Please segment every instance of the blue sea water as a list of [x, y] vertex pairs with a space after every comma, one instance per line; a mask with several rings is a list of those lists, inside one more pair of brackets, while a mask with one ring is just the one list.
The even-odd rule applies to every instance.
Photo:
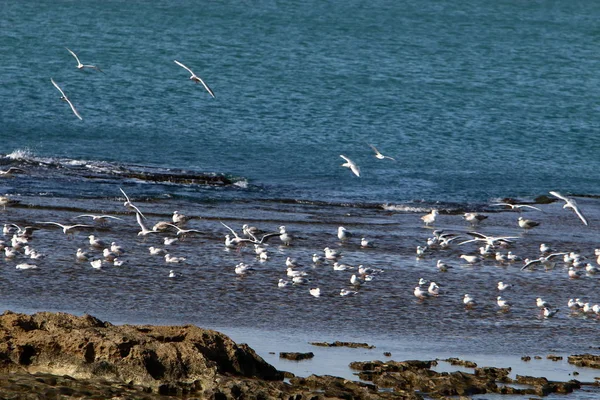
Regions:
[[[47, 226], [36, 233], [36, 245], [49, 254], [37, 271], [16, 271], [18, 261], [0, 260], [4, 274], [0, 284], [0, 306], [14, 310], [88, 312], [116, 323], [190, 323], [219, 328], [258, 348], [266, 359], [284, 369], [268, 351], [305, 349], [307, 340], [366, 340], [401, 357], [428, 357], [442, 349], [455, 355], [511, 355], [584, 352], [598, 335], [595, 318], [570, 314], [562, 304], [571, 296], [597, 302], [598, 278], [586, 277], [577, 284], [567, 279], [562, 265], [551, 271], [520, 271], [519, 265], [458, 266], [459, 254], [478, 250], [466, 247], [431, 253], [417, 261], [413, 250], [431, 235], [418, 218], [433, 206], [446, 210], [435, 227], [463, 233], [470, 229], [457, 214], [475, 208], [491, 215], [478, 230], [491, 235], [519, 236], [512, 251], [536, 259], [541, 240], [561, 251], [582, 251], [592, 260], [599, 238], [600, 115], [600, 3], [585, 1], [358, 1], [333, 2], [311, 1], [198, 2], [181, 0], [145, 2], [0, 1], [0, 169], [16, 166], [27, 172], [0, 181], [0, 195], [10, 194], [22, 204], [1, 214], [0, 223], [32, 224], [49, 220], [83, 222], [75, 217], [88, 211], [117, 214], [127, 221], [95, 232], [127, 246], [126, 267], [96, 270], [73, 259], [77, 246], [87, 248], [85, 233], [67, 241]], [[334, 232], [341, 224], [376, 241], [377, 248], [364, 250], [355, 243], [341, 245], [345, 262], [386, 268], [386, 272], [346, 302], [336, 295], [350, 278], [324, 267], [309, 270], [326, 295], [313, 300], [304, 289], [273, 291], [288, 255], [308, 264], [310, 254], [338, 244]], [[172, 253], [189, 257], [183, 266], [169, 266], [149, 256], [146, 248], [159, 239], [138, 239], [135, 217], [122, 207], [121, 186], [154, 222], [178, 209], [196, 217], [190, 225], [205, 232], [172, 248]], [[223, 251], [224, 221], [236, 229], [247, 221], [269, 230], [285, 224], [302, 239], [294, 247], [274, 249], [271, 261], [259, 265], [250, 249]], [[558, 203], [542, 206], [545, 212], [525, 214], [543, 222], [539, 229], [524, 233], [516, 227], [516, 214], [488, 205], [504, 196], [529, 201], [551, 190], [576, 196], [591, 223], [588, 228]], [[432, 302], [417, 303], [411, 292], [420, 277], [442, 281], [448, 293]], [[514, 312], [500, 314], [494, 306], [498, 279], [516, 283]], [[532, 303], [541, 295], [563, 308], [555, 320], [541, 319]], [[460, 299], [467, 290], [487, 303], [475, 311], [465, 311]], [[172, 60], [186, 64], [213, 89], [214, 99]], [[57, 81], [84, 118], [78, 121], [49, 80]], [[238, 261], [254, 264], [257, 273], [237, 278], [232, 269]], [[455, 264], [455, 272], [440, 276], [434, 266], [438, 257]], [[65, 46], [76, 52], [84, 64], [95, 64], [104, 71], [79, 70]], [[360, 179], [341, 166], [341, 153], [361, 167]], [[164, 282], [171, 267], [184, 275], [182, 280]], [[369, 143], [397, 161], [376, 159]], [[321, 369], [340, 367], [322, 353]], [[209, 185], [185, 181], [190, 178], [216, 178]]]
[[[266, 197], [358, 202], [404, 202], [409, 201], [484, 202], [502, 196], [536, 196], [553, 189], [578, 194], [600, 194], [597, 173], [599, 166], [600, 31], [597, 26], [600, 4], [584, 1], [408, 1], [292, 2], [267, 0], [255, 2], [86, 2], [3, 2], [1, 6], [0, 124], [3, 153], [26, 149], [37, 156], [128, 163], [226, 174], [246, 179]], [[189, 66], [213, 88], [216, 99], [187, 79], [189, 74], [174, 63], [174, 58]], [[85, 119], [78, 121], [50, 83], [51, 76], [61, 86]], [[77, 52], [83, 63], [96, 64], [106, 73], [78, 69], [66, 46]], [[342, 167], [340, 153], [352, 158], [362, 169], [361, 179]], [[374, 159], [368, 142], [398, 161]]]

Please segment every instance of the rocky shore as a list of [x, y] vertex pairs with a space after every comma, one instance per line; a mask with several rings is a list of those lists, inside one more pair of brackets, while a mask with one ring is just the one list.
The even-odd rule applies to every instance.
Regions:
[[[356, 381], [330, 376], [293, 377], [269, 365], [247, 345], [237, 344], [221, 333], [192, 326], [113, 325], [88, 315], [79, 317], [70, 314], [42, 312], [31, 315], [6, 312], [0, 316], [0, 390], [3, 398], [20, 399], [91, 398], [123, 398], [152, 399], [167, 396], [207, 399], [423, 399], [422, 392], [435, 399], [450, 396], [468, 396], [480, 393], [505, 393], [543, 396], [553, 392], [568, 393], [580, 387], [580, 383], [574, 380], [567, 382], [550, 382], [544, 378], [519, 377], [515, 380], [509, 379], [509, 369], [489, 368], [475, 368], [473, 374], [464, 372], [442, 373], [431, 370], [436, 361], [353, 362], [351, 367], [359, 372]], [[528, 384], [527, 389], [514, 389], [509, 383]]]

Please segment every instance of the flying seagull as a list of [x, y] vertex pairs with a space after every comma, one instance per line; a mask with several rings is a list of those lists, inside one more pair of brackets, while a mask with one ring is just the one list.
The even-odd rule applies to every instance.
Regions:
[[393, 158], [388, 156], [386, 156], [379, 152], [375, 146], [371, 144], [369, 144], [369, 145], [375, 153], [375, 157], [382, 160], [387, 158], [388, 159], [395, 161], [397, 161]]
[[212, 97], [215, 98], [214, 92], [210, 89], [208, 85], [199, 77], [189, 68], [183, 64], [176, 60], [174, 60], [175, 63], [185, 69], [192, 74], [191, 75], [189, 79], [190, 79], [197, 83], [202, 83], [202, 84]]
[[82, 118], [71, 102], [64, 93], [60, 87], [56, 84], [52, 78], [51, 77], [51, 81], [54, 86], [61, 92], [62, 96], [60, 99], [67, 102], [70, 106], [75, 115], [81, 120], [82, 120]]
[[360, 168], [351, 160], [345, 156], [344, 155], [340, 155], [340, 157], [344, 159], [347, 162], [341, 165], [344, 167], [346, 167], [350, 168], [353, 173], [358, 177], [360, 177]]
[[554, 196], [566, 202], [566, 203], [563, 207], [564, 209], [569, 208], [573, 209], [573, 210], [581, 220], [583, 224], [587, 226], [588, 222], [579, 209], [575, 200], [564, 196], [559, 193], [555, 191], [550, 191], [549, 193]]
[[26, 172], [25, 170], [15, 167], [11, 167], [7, 170], [0, 170], [0, 176], [9, 176], [17, 172]]
[[128, 196], [124, 191], [122, 188], [119, 188], [121, 192], [122, 192], [126, 199], [125, 203], [124, 201], [124, 206], [126, 207], [135, 210], [137, 214], [138, 212], [145, 220], [146, 218], [140, 210], [131, 202], [129, 197]]
[[99, 68], [97, 66], [91, 65], [85, 65], [81, 63], [78, 57], [73, 51], [68, 48], [65, 47], [73, 56], [76, 60], [78, 64], [76, 67], [79, 69], [88, 68], [92, 68], [98, 70], [98, 71], [103, 73], [103, 71]]
[[497, 203], [493, 204], [490, 205], [494, 206], [506, 206], [511, 208], [512, 210], [517, 209], [517, 211], [520, 211], [521, 208], [527, 208], [536, 209], [534, 210], [542, 211], [540, 208], [529, 205], [523, 204], [502, 203], [501, 203]]

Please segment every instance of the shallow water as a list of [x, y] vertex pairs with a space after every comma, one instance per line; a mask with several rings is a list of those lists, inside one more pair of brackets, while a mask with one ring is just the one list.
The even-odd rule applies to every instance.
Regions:
[[[76, 8], [71, 2], [4, 2], [0, 8], [5, 19], [0, 26], [0, 140], [0, 168], [19, 167], [27, 172], [0, 180], [0, 192], [22, 202], [0, 213], [0, 223], [90, 222], [75, 216], [86, 213], [114, 213], [125, 219], [93, 231], [106, 241], [116, 241], [127, 249], [122, 268], [109, 265], [98, 271], [73, 257], [77, 247], [88, 248], [85, 231], [70, 240], [49, 225], [36, 232], [33, 246], [46, 255], [37, 270], [19, 271], [14, 266], [26, 259], [1, 260], [0, 306], [17, 311], [53, 310], [92, 314], [115, 323], [191, 323], [222, 330], [258, 349], [261, 355], [282, 369], [291, 369], [268, 352], [308, 350], [308, 341], [349, 340], [371, 342], [401, 358], [431, 358], [443, 354], [486, 361], [505, 355], [516, 369], [522, 355], [595, 351], [599, 320], [567, 311], [566, 301], [573, 296], [595, 304], [598, 286], [596, 275], [570, 281], [561, 261], [551, 270], [520, 271], [521, 264], [499, 265], [491, 259], [473, 267], [463, 264], [458, 255], [477, 252], [477, 244], [432, 251], [417, 260], [414, 249], [433, 234], [418, 218], [435, 207], [442, 211], [433, 228], [464, 234], [473, 229], [460, 218], [465, 211], [478, 211], [490, 216], [476, 230], [485, 234], [518, 236], [511, 250], [522, 257], [538, 258], [540, 242], [551, 244], [556, 251], [578, 251], [591, 259], [600, 242], [599, 140], [598, 3], [578, 0], [568, 2], [476, 1], [418, 1], [366, 3], [354, 0], [335, 5], [312, 1], [299, 4], [267, 0], [247, 4], [216, 1], [206, 5], [184, 0], [176, 3], [159, 1], [141, 7], [129, 2], [79, 3]], [[175, 209], [196, 217], [188, 225], [203, 232], [169, 248], [173, 255], [188, 257], [184, 264], [170, 265], [148, 253], [147, 247], [160, 244], [164, 235], [140, 239], [134, 215], [124, 209], [121, 186], [153, 223], [169, 219]], [[276, 237], [269, 241], [270, 260], [260, 264], [249, 247], [227, 251], [222, 244], [227, 230], [220, 221], [239, 231], [245, 222], [273, 233], [282, 224], [299, 237], [289, 249], [280, 247]], [[490, 205], [507, 196], [530, 203], [551, 189], [575, 196], [591, 225], [586, 227], [558, 201], [522, 214], [542, 224], [525, 233], [515, 224], [518, 214]], [[344, 263], [380, 268], [386, 271], [361, 287], [356, 297], [342, 298], [337, 293], [349, 283], [350, 272], [333, 271], [331, 265], [312, 266], [310, 256], [326, 247], [342, 247]], [[297, 364], [297, 373], [337, 371], [346, 377], [348, 361], [357, 351], [315, 350], [316, 361]], [[313, 281], [307, 286], [277, 289], [287, 255], [299, 259]], [[446, 293], [422, 303], [411, 294], [420, 277], [438, 282]], [[495, 304], [499, 279], [516, 285], [502, 296], [515, 303], [510, 313], [500, 313]], [[533, 302], [539, 295], [561, 309], [555, 319], [542, 319]], [[172, 60], [187, 64], [215, 90], [214, 100]], [[51, 76], [60, 84], [85, 119], [76, 119], [50, 82]], [[77, 70], [66, 46], [76, 51], [84, 63], [96, 63], [105, 73]], [[340, 245], [334, 233], [341, 224], [356, 234], [351, 243]], [[360, 165], [361, 179], [341, 167], [343, 153]], [[465, 292], [475, 296], [480, 306], [466, 311], [460, 301]], [[243, 260], [256, 270], [240, 278], [232, 269]], [[375, 241], [377, 247], [362, 250], [356, 243], [363, 235]], [[374, 159], [369, 143], [398, 161]], [[435, 270], [438, 258], [455, 265], [447, 274]], [[555, 374], [560, 368], [544, 361], [541, 374]], [[307, 294], [310, 287], [319, 286], [323, 294], [318, 300]], [[182, 274], [179, 279], [167, 279], [170, 268]], [[266, 335], [275, 347], [263, 347]]]
[[[144, 201], [143, 189], [148, 183], [126, 188], [130, 196], [146, 215], [150, 224], [170, 218], [173, 209], [194, 217], [187, 225], [202, 232], [168, 247], [161, 244], [171, 233], [151, 235], [144, 239], [135, 235], [139, 229], [132, 214], [124, 208], [118, 187], [112, 199], [63, 199], [20, 196], [21, 203], [2, 212], [1, 221], [38, 227], [31, 245], [47, 257], [35, 262], [39, 269], [22, 271], [14, 268], [19, 263], [29, 261], [22, 255], [14, 260], [1, 260], [4, 272], [0, 285], [0, 303], [4, 309], [29, 312], [48, 310], [91, 314], [114, 323], [191, 324], [217, 329], [255, 348], [268, 362], [298, 374], [325, 373], [352, 376], [347, 364], [355, 360], [382, 359], [384, 350], [392, 352], [394, 360], [458, 357], [493, 366], [510, 366], [521, 373], [566, 379], [574, 369], [561, 363], [519, 361], [522, 355], [570, 354], [593, 352], [600, 320], [594, 316], [569, 313], [566, 300], [576, 297], [595, 304], [599, 276], [586, 275], [576, 280], [567, 278], [566, 265], [560, 260], [553, 269], [520, 270], [523, 262], [502, 265], [490, 259], [472, 266], [462, 262], [458, 255], [475, 253], [479, 244], [452, 245], [448, 250], [433, 249], [418, 259], [414, 249], [432, 235], [433, 228], [463, 234], [473, 230], [462, 218], [461, 210], [450, 208], [440, 215], [432, 228], [421, 225], [421, 212], [385, 210], [383, 205], [370, 207], [259, 201], [198, 205], [177, 199]], [[592, 262], [600, 233], [594, 221], [600, 220], [600, 198], [578, 198], [578, 203], [592, 223], [587, 228], [558, 201], [521, 214], [540, 221], [540, 226], [525, 232], [516, 225], [517, 212], [499, 211], [492, 205], [483, 210], [489, 216], [476, 230], [487, 235], [517, 236], [510, 250], [524, 258], [539, 257], [539, 243], [548, 243], [558, 251], [578, 251]], [[265, 262], [258, 261], [250, 245], [227, 250], [222, 239], [228, 231], [222, 222], [239, 231], [246, 222], [270, 232], [282, 225], [297, 236], [292, 246], [281, 246], [277, 237], [268, 240], [270, 258]], [[371, 281], [362, 283], [355, 297], [339, 297], [340, 288], [349, 288], [352, 271], [334, 271], [330, 263], [312, 265], [312, 253], [322, 254], [325, 246], [339, 248], [344, 256], [339, 260], [354, 267], [364, 265], [385, 270]], [[100, 271], [75, 259], [76, 248], [85, 248], [93, 259], [102, 258], [99, 250], [90, 249], [86, 236], [92, 232], [107, 242], [115, 241], [125, 248], [124, 266], [116, 267], [107, 262]], [[80, 222], [79, 213], [111, 213], [124, 219], [80, 233], [69, 239], [57, 228], [38, 224], [45, 221]], [[311, 283], [278, 289], [277, 279], [285, 278], [285, 259], [289, 256], [298, 259]], [[419, 302], [412, 293], [420, 277], [440, 283], [443, 293], [438, 297]], [[365, 342], [377, 346], [377, 350], [316, 348], [308, 342], [335, 340]], [[280, 351], [314, 351], [316, 359], [295, 364], [276, 359]], [[509, 312], [501, 312], [495, 304], [498, 280], [515, 284], [501, 295], [514, 304]], [[150, 256], [148, 246], [165, 247], [171, 254], [188, 258], [183, 264], [167, 264], [161, 256]], [[562, 310], [552, 319], [542, 319], [534, 298], [542, 297]], [[335, 234], [341, 224], [356, 234], [348, 243], [341, 244]], [[241, 261], [253, 266], [255, 270], [243, 275], [235, 275], [234, 266]], [[462, 303], [463, 293], [474, 295], [479, 305], [467, 310]], [[439, 258], [454, 266], [444, 274], [434, 267]], [[374, 240], [374, 248], [361, 248], [358, 243], [361, 236]], [[319, 286], [322, 297], [311, 297], [307, 289]], [[172, 280], [167, 277], [171, 268], [182, 275]], [[593, 372], [579, 376], [591, 380]]]

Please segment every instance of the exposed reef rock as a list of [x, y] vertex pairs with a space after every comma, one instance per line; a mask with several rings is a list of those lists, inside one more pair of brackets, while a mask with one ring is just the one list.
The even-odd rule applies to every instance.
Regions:
[[[7, 312], [0, 316], [0, 390], [2, 398], [19, 399], [94, 398], [120, 398], [153, 399], [175, 396], [191, 399], [279, 399], [292, 400], [359, 399], [398, 399], [419, 400], [424, 397], [468, 396], [481, 393], [532, 394], [542, 396], [552, 393], [567, 393], [579, 387], [579, 381], [551, 382], [544, 378], [518, 376], [515, 382], [508, 377], [510, 369], [494, 368], [475, 368], [473, 374], [461, 372], [440, 373], [431, 369], [437, 361], [352, 362], [351, 368], [358, 370], [361, 382], [330, 376], [295, 377], [291, 374], [276, 370], [245, 344], [237, 344], [221, 333], [192, 326], [113, 325], [88, 315], [78, 317], [70, 314], [42, 312], [30, 315]], [[531, 387], [518, 390], [505, 384], [522, 383]], [[290, 383], [283, 381], [286, 376]]]
[[578, 366], [582, 367], [586, 367], [600, 369], [600, 355], [584, 354], [578, 355], [572, 355], [568, 357], [568, 363]]
[[372, 349], [376, 347], [374, 346], [366, 343], [344, 342], [340, 341], [336, 341], [331, 343], [325, 342], [311, 342], [310, 344], [315, 346], [328, 347], [340, 347], [361, 348]]

